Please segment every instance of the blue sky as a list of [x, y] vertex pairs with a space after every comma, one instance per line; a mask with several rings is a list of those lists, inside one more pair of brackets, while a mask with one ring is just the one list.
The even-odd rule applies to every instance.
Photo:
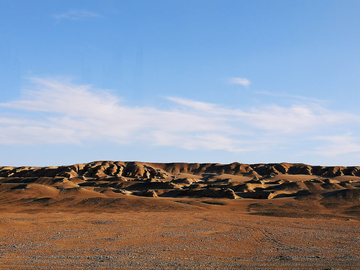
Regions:
[[35, 1], [2, 0], [0, 6], [0, 165], [20, 166], [24, 165], [39, 166], [62, 165], [100, 160], [132, 160], [154, 162], [212, 162], [225, 163], [236, 162], [249, 163], [298, 162], [319, 165], [360, 165], [360, 110], [358, 104], [360, 97], [360, 1], [306, 1], [179, 0], [107, 1]]

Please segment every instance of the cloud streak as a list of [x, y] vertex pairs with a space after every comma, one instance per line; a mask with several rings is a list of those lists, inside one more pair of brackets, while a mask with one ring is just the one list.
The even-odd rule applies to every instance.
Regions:
[[360, 156], [360, 148], [359, 139], [351, 134], [340, 134], [342, 135], [326, 136], [319, 136], [312, 139], [323, 142], [325, 145], [320, 146], [316, 148], [316, 150], [303, 154], [310, 154], [327, 157], [333, 157], [345, 154], [354, 153], [358, 153], [358, 156]]
[[[305, 137], [315, 137], [334, 144], [338, 143], [335, 136], [331, 139], [325, 136], [329, 130], [351, 123], [358, 125], [360, 121], [358, 116], [347, 113], [330, 111], [319, 105], [298, 105], [283, 107], [274, 105], [244, 110], [237, 108], [228, 108], [218, 105], [176, 97], [166, 97], [171, 109], [161, 109], [154, 107], [126, 106], [121, 99], [108, 91], [96, 89], [88, 85], [76, 85], [65, 79], [32, 78], [33, 88], [24, 91], [21, 99], [14, 101], [0, 104], [0, 108], [16, 110], [16, 114], [12, 115], [8, 112], [0, 116], [0, 144], [4, 145], [45, 144], [85, 144], [89, 142], [108, 142], [124, 145], [143, 143], [152, 146], [169, 146], [188, 149], [222, 150], [232, 152], [244, 152], [274, 149], [279, 146], [292, 147], [287, 142], [293, 143]], [[353, 142], [345, 147], [349, 151], [360, 151], [360, 147]]]
[[53, 15], [53, 16], [57, 21], [65, 19], [70, 20], [80, 20], [89, 18], [93, 18], [100, 17], [100, 15], [96, 13], [84, 10], [80, 10], [72, 9], [71, 10], [65, 13]]
[[239, 85], [248, 86], [250, 85], [250, 81], [248, 79], [244, 78], [234, 77], [235, 78], [230, 78], [229, 81], [230, 84], [235, 84]]
[[328, 102], [327, 100], [323, 99], [319, 99], [308, 97], [301, 96], [297, 95], [292, 95], [284, 93], [274, 93], [267, 91], [254, 91], [254, 93], [264, 95], [273, 96], [283, 98], [288, 98], [297, 100], [301, 100], [306, 101], [318, 103], [324, 103]]

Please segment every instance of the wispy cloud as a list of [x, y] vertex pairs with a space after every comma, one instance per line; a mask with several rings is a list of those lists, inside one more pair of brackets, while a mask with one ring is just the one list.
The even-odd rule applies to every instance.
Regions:
[[352, 153], [356, 153], [356, 152], [360, 154], [360, 143], [359, 138], [357, 138], [351, 134], [346, 134], [330, 136], [319, 136], [312, 139], [317, 141], [321, 141], [323, 145], [317, 148], [313, 151], [307, 152], [304, 154], [310, 154], [328, 157], [334, 157], [340, 155]]
[[57, 21], [64, 19], [73, 20], [79, 20], [89, 18], [100, 17], [100, 15], [96, 13], [84, 10], [80, 10], [72, 9], [71, 10], [65, 13], [53, 15], [54, 18], [58, 20]]
[[348, 113], [340, 112], [333, 112], [326, 109], [318, 104], [304, 105], [294, 105], [287, 107], [283, 107], [275, 105], [270, 105], [259, 108], [250, 108], [249, 110], [231, 109], [218, 106], [218, 105], [177, 98], [172, 97], [168, 99], [183, 106], [199, 111], [203, 111], [205, 114], [220, 117], [229, 121], [230, 119], [235, 124], [242, 124], [243, 127], [248, 127], [251, 131], [255, 128], [263, 131], [267, 131], [273, 134], [300, 134], [335, 124], [347, 123], [350, 121], [355, 121], [360, 122], [360, 117]]
[[[34, 87], [25, 91], [20, 100], [0, 104], [1, 109], [10, 108], [17, 113], [10, 116], [10, 109], [5, 116], [0, 114], [0, 144], [6, 145], [37, 144], [84, 144], [90, 141], [106, 141], [118, 144], [129, 145], [141, 142], [153, 146], [171, 146], [187, 149], [223, 150], [233, 152], [245, 152], [286, 147], [286, 142], [295, 141], [304, 137], [315, 137], [323, 141], [329, 140], [336, 145], [336, 134], [327, 133], [330, 128], [337, 128], [350, 124], [358, 126], [360, 121], [358, 116], [342, 112], [331, 111], [319, 105], [296, 105], [285, 107], [273, 105], [260, 108], [251, 108], [246, 110], [175, 97], [167, 97], [171, 109], [161, 109], [154, 107], [125, 106], [120, 98], [105, 90], [95, 89], [88, 85], [77, 85], [63, 79], [31, 78]], [[360, 147], [354, 142], [343, 146], [344, 151], [360, 151]], [[335, 149], [331, 153], [341, 153]]]
[[228, 80], [230, 84], [236, 84], [245, 86], [249, 86], [250, 85], [250, 81], [248, 79], [244, 78], [234, 77], [235, 78], [231, 78]]
[[317, 103], [321, 103], [323, 104], [329, 102], [326, 100], [322, 99], [318, 99], [310, 97], [301, 96], [297, 95], [292, 95], [284, 93], [277, 93], [266, 91], [254, 91], [253, 93], [264, 95], [279, 97], [284, 98], [288, 98], [298, 100], [308, 101]]

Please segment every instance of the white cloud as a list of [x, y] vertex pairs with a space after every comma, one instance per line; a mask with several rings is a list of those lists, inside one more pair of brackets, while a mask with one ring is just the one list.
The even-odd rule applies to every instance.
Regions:
[[166, 97], [166, 99], [167, 99], [174, 102], [175, 103], [198, 110], [202, 110], [209, 111], [213, 110], [216, 106], [217, 105], [213, 104], [202, 102], [185, 99], [177, 97]]
[[247, 112], [243, 112], [240, 114], [253, 124], [252, 125], [260, 129], [268, 131], [275, 134], [297, 134], [306, 133], [313, 131], [322, 127], [345, 123], [353, 120], [360, 121], [359, 117], [346, 113], [329, 111], [318, 105], [294, 105], [290, 107], [282, 107], [273, 105], [260, 108], [255, 108]]
[[360, 144], [359, 139], [355, 137], [350, 134], [342, 134], [344, 135], [328, 136], [319, 136], [314, 138], [314, 140], [325, 142], [325, 145], [319, 147], [314, 151], [307, 152], [306, 154], [313, 154], [328, 157], [334, 157], [340, 155], [348, 154], [353, 153], [360, 153]]
[[[3, 109], [12, 108], [5, 114], [0, 115], [0, 144], [6, 145], [37, 144], [85, 144], [89, 142], [103, 141], [129, 145], [140, 142], [155, 146], [172, 146], [187, 149], [223, 150], [233, 152], [257, 151], [267, 149], [275, 149], [279, 146], [306, 136], [324, 136], [324, 132], [332, 128], [338, 129], [341, 125], [347, 125], [351, 120], [352, 126], [360, 123], [359, 117], [348, 113], [330, 111], [319, 105], [296, 105], [288, 107], [283, 107], [274, 105], [247, 109], [247, 110], [228, 108], [219, 105], [175, 97], [166, 97], [170, 103], [172, 109], [161, 109], [154, 107], [125, 106], [121, 100], [109, 91], [95, 89], [88, 85], [76, 85], [64, 79], [32, 78], [33, 88], [24, 91], [21, 100], [0, 104]], [[346, 145], [342, 149], [349, 149], [355, 145]], [[333, 153], [340, 152], [335, 149]], [[16, 114], [10, 114], [15, 110]]]
[[80, 10], [72, 9], [70, 11], [65, 13], [53, 15], [54, 18], [58, 20], [58, 21], [62, 19], [75, 20], [79, 20], [89, 18], [100, 17], [100, 15], [96, 13], [84, 10]]
[[360, 117], [347, 113], [330, 111], [317, 104], [303, 105], [293, 105], [289, 107], [283, 107], [275, 105], [270, 105], [259, 108], [252, 108], [247, 111], [236, 109], [231, 109], [219, 107], [215, 104], [200, 102], [179, 98], [167, 98], [170, 100], [180, 105], [200, 111], [203, 111], [205, 114], [224, 118], [233, 122], [251, 127], [252, 129], [257, 128], [261, 130], [270, 132], [274, 134], [300, 134], [316, 128], [343, 122], [354, 121], [360, 121]]
[[308, 97], [296, 95], [292, 95], [284, 93], [275, 93], [267, 91], [254, 91], [253, 93], [264, 95], [279, 97], [284, 98], [288, 98], [298, 100], [302, 100], [321, 104], [328, 103], [328, 101], [324, 99], [319, 99]]
[[22, 145], [45, 144], [80, 144], [81, 142], [77, 140], [74, 136], [74, 131], [70, 129], [62, 128], [58, 128], [55, 126], [49, 125], [45, 125], [41, 124], [36, 126], [27, 124], [28, 125], [14, 125], [4, 126], [0, 125], [1, 132], [0, 133], [0, 144], [7, 145]]
[[236, 84], [245, 86], [249, 86], [250, 85], [250, 81], [248, 79], [244, 78], [234, 77], [235, 78], [230, 78], [229, 81], [230, 84]]

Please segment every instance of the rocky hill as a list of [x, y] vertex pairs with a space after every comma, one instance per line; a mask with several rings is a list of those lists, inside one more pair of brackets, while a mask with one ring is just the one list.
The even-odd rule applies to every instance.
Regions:
[[230, 164], [206, 163], [154, 163], [132, 162], [97, 161], [85, 164], [78, 164], [69, 166], [47, 167], [0, 167], [0, 192], [7, 194], [14, 192], [21, 193], [23, 198], [34, 196], [41, 197], [51, 197], [66, 194], [70, 196], [112, 197], [129, 195], [153, 197], [202, 197], [239, 199], [240, 198], [271, 199], [286, 197], [302, 197], [312, 195], [321, 195], [325, 201], [329, 197], [335, 196], [358, 201], [360, 192], [360, 167], [343, 167], [339, 166], [331, 167], [284, 163], [272, 164], [244, 164], [235, 162]]
[[11, 177], [64, 177], [70, 179], [75, 177], [92, 178], [101, 179], [111, 177], [142, 178], [142, 179], [155, 178], [161, 178], [161, 179], [181, 173], [200, 175], [208, 173], [222, 175], [222, 174], [239, 175], [252, 175], [256, 177], [270, 177], [276, 175], [286, 174], [293, 175], [312, 175], [322, 177], [351, 176], [360, 176], [360, 166], [356, 167], [348, 167], [336, 166], [332, 167], [320, 166], [312, 166], [304, 164], [279, 163], [271, 164], [244, 164], [235, 162], [230, 164], [206, 163], [154, 163], [107, 161], [98, 161], [89, 163], [67, 166], [45, 167], [0, 167], [0, 177], [4, 178]]

